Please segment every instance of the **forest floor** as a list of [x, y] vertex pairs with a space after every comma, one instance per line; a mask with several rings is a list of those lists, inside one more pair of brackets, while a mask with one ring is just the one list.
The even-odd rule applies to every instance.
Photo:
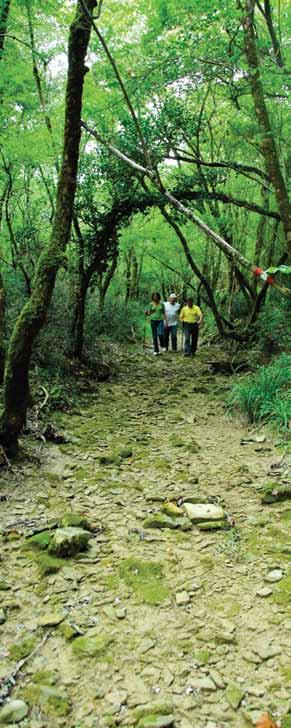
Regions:
[[[30, 457], [2, 473], [0, 494], [9, 495], [0, 505], [3, 540], [1, 545], [0, 674], [4, 688], [19, 659], [31, 655], [18, 675], [10, 698], [25, 700], [30, 712], [18, 725], [29, 728], [131, 726], [162, 728], [173, 724], [179, 728], [242, 728], [254, 724], [266, 709], [281, 718], [291, 707], [290, 501], [262, 506], [259, 489], [268, 482], [284, 480], [286, 458], [283, 446], [267, 432], [265, 441], [239, 420], [228, 416], [224, 400], [232, 383], [230, 378], [211, 374], [207, 361], [220, 353], [202, 347], [193, 361], [171, 353], [156, 358], [134, 351], [121, 358], [121, 370], [116, 380], [96, 386], [77, 410], [55, 416], [54, 421], [72, 437], [68, 445], [31, 445]], [[165, 499], [174, 502], [191, 497], [220, 501], [236, 525], [228, 531], [201, 532], [195, 525], [189, 531], [144, 528], [144, 519], [163, 510]], [[69, 559], [57, 560], [28, 545], [27, 536], [47, 526], [53, 529], [66, 513], [84, 514], [97, 530], [92, 536], [89, 550]], [[243, 437], [252, 441], [241, 445]]]

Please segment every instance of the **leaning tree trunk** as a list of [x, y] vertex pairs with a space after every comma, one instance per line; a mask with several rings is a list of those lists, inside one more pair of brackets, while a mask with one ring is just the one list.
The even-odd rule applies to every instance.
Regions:
[[4, 339], [5, 331], [5, 291], [1, 271], [0, 273], [0, 384], [4, 383], [3, 382], [4, 375], [5, 355], [5, 343]]
[[[25, 422], [29, 398], [29, 366], [33, 344], [45, 321], [47, 312], [53, 292], [56, 276], [64, 257], [64, 253], [70, 234], [76, 185], [81, 131], [81, 114], [84, 78], [86, 72], [85, 59], [90, 36], [91, 25], [81, 1], [78, 0], [75, 17], [70, 28], [68, 51], [68, 70], [65, 109], [65, 123], [63, 156], [58, 185], [56, 207], [50, 242], [39, 258], [33, 291], [30, 299], [24, 307], [16, 323], [11, 339], [7, 359], [4, 382], [4, 410], [1, 415], [0, 430], [0, 441], [12, 453], [17, 450], [18, 437]], [[96, 5], [96, 0], [86, 0], [91, 13]]]
[[249, 79], [254, 105], [255, 112], [258, 122], [262, 140], [261, 145], [262, 151], [265, 161], [266, 169], [271, 179], [286, 238], [287, 244], [286, 257], [291, 255], [291, 210], [285, 181], [280, 166], [277, 149], [267, 107], [261, 78], [256, 36], [254, 24], [254, 6], [255, 0], [246, 0], [245, 5], [245, 13], [242, 21], [244, 33], [245, 53], [249, 69]]

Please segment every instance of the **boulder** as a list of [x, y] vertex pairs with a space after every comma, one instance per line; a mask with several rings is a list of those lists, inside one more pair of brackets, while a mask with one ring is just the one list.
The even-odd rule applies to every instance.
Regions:
[[219, 506], [211, 504], [201, 504], [203, 503], [194, 504], [187, 502], [183, 503], [183, 507], [187, 515], [190, 519], [192, 523], [197, 523], [215, 521], [222, 521], [225, 519], [225, 515], [223, 509]]
[[24, 701], [20, 700], [11, 700], [4, 705], [0, 710], [0, 724], [2, 725], [19, 723], [21, 721], [27, 716], [28, 712], [28, 706]]
[[143, 523], [143, 527], [147, 529], [181, 529], [182, 531], [186, 531], [191, 529], [191, 522], [187, 517], [179, 518], [170, 518], [169, 516], [162, 514], [156, 514], [147, 517]]
[[76, 527], [59, 528], [55, 531], [48, 548], [49, 553], [62, 557], [68, 557], [73, 556], [78, 553], [84, 551], [88, 548], [88, 543], [90, 535], [86, 530]]

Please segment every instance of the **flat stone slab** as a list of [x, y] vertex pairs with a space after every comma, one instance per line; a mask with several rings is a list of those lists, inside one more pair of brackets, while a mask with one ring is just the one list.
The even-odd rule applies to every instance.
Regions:
[[223, 509], [219, 506], [212, 504], [194, 504], [186, 502], [182, 505], [187, 515], [193, 523], [197, 523], [215, 521], [224, 521], [225, 515]]

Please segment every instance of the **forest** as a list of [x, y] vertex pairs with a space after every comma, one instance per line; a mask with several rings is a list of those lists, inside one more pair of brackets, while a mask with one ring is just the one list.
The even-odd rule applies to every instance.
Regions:
[[290, 558], [291, 286], [290, 145], [290, 4], [281, 0], [101, 0], [0, 0], [0, 597], [0, 723], [33, 728], [64, 726], [75, 728], [168, 728], [248, 728], [291, 728]]

